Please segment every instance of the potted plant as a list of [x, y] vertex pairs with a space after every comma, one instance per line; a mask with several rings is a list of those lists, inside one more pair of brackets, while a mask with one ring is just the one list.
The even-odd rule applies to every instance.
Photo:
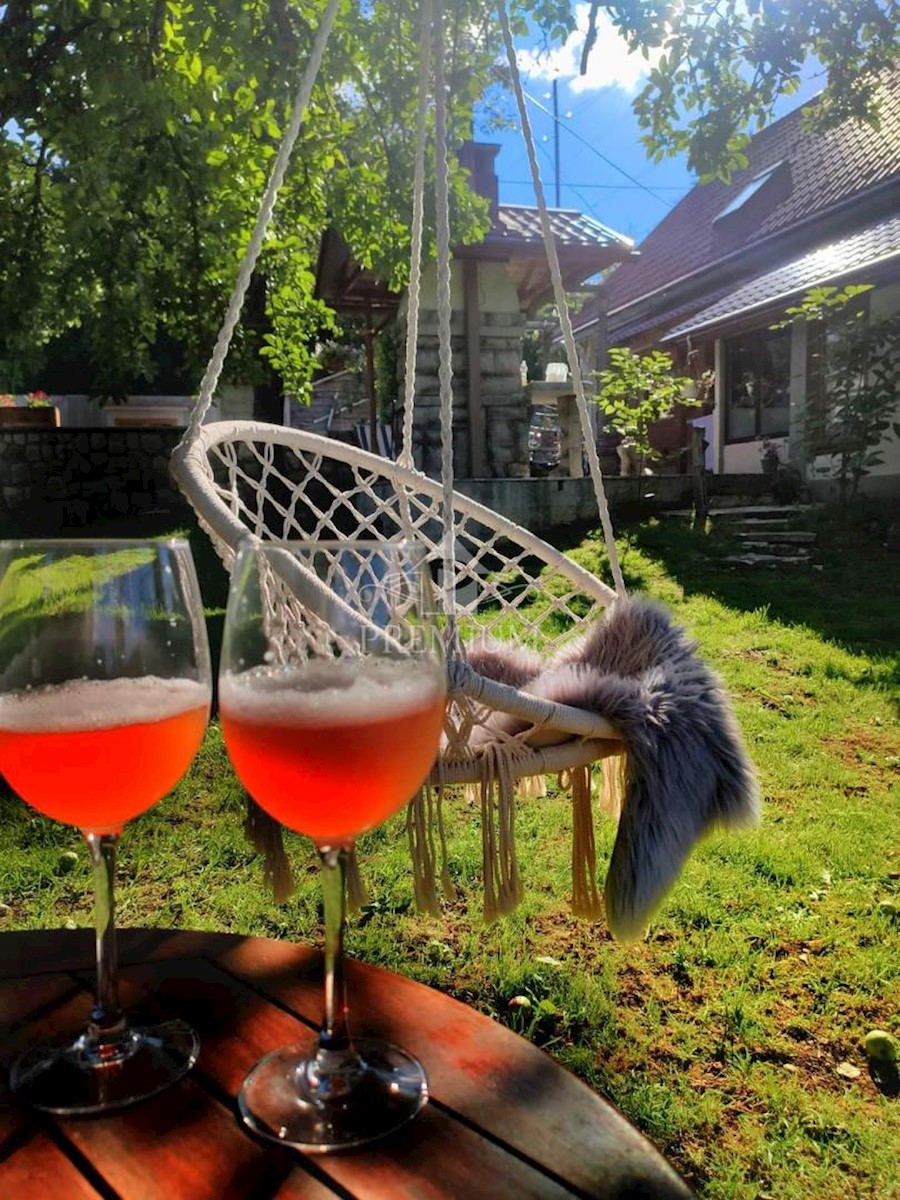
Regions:
[[52, 428], [59, 425], [59, 411], [48, 394], [40, 390], [25, 395], [23, 404], [13, 395], [6, 393], [0, 395], [0, 428]]

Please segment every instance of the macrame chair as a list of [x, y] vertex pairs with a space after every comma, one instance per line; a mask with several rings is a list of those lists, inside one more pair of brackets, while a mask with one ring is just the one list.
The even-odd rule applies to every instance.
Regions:
[[[440, 13], [433, 17], [431, 0], [422, 1], [402, 450], [396, 463], [317, 434], [249, 421], [204, 422], [322, 58], [339, 0], [330, 0], [320, 23], [286, 131], [188, 429], [173, 457], [173, 473], [227, 567], [247, 534], [264, 539], [414, 536], [425, 547], [436, 576], [441, 578], [447, 642], [449, 697], [442, 750], [428, 787], [410, 805], [407, 822], [418, 905], [436, 912], [440, 886], [451, 894], [439, 801], [446, 786], [458, 784], [476, 785], [482, 809], [485, 918], [514, 909], [522, 894], [514, 843], [515, 791], [538, 793], [545, 773], [560, 773], [573, 793], [573, 912], [595, 918], [603, 911], [597, 888], [591, 792], [591, 765], [601, 760], [608, 807], [615, 812], [624, 777], [622, 734], [603, 714], [542, 698], [473, 668], [465, 636], [497, 637], [533, 648], [549, 659], [626, 593], [616, 551], [564, 290], [503, 0], [497, 8], [532, 175], [556, 301], [613, 580], [611, 588], [545, 542], [496, 512], [453, 491], [450, 252], [445, 88]], [[412, 449], [420, 288], [427, 111], [433, 91], [442, 479], [433, 480], [415, 468]], [[293, 589], [303, 603], [302, 582], [294, 581]]]

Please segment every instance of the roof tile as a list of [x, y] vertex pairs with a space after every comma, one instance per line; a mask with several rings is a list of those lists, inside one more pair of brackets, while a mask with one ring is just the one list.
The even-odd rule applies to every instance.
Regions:
[[[854, 273], [894, 256], [900, 256], [900, 216], [881, 221], [850, 236], [821, 247], [777, 269], [755, 277], [670, 330], [665, 336], [667, 340], [713, 326], [756, 309], [769, 307], [780, 300], [786, 301], [801, 291]], [[680, 314], [670, 313], [672, 320]]]
[[810, 134], [804, 130], [802, 110], [796, 110], [758, 133], [747, 148], [748, 165], [727, 184], [717, 181], [695, 186], [648, 236], [640, 246], [640, 257], [627, 261], [612, 274], [606, 287], [606, 302], [611, 313], [688, 274], [714, 263], [723, 253], [717, 244], [714, 219], [757, 175], [784, 159], [790, 163], [791, 188], [747, 233], [742, 244], [749, 247], [900, 173], [900, 67], [886, 73], [878, 94], [881, 126], [877, 130], [850, 120], [823, 134]]
[[[575, 247], [609, 246], [619, 244], [628, 250], [633, 244], [630, 239], [577, 210], [549, 209], [548, 214], [553, 234], [558, 244]], [[489, 242], [513, 239], [519, 242], [530, 242], [541, 243], [543, 239], [539, 211], [536, 207], [501, 204], [498, 209], [498, 215], [494, 227], [485, 240]]]

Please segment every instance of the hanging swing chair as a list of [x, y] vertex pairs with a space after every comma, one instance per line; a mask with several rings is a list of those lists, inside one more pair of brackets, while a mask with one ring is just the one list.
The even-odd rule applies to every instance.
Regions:
[[[204, 423], [323, 56], [340, 0], [328, 0], [297, 95], [296, 101], [188, 428], [173, 456], [172, 472], [228, 568], [242, 539], [414, 537], [423, 545], [440, 586], [445, 621], [449, 696], [441, 754], [427, 786], [410, 804], [407, 822], [418, 905], [437, 912], [440, 892], [451, 894], [440, 806], [445, 788], [462, 783], [477, 788], [481, 803], [485, 917], [491, 919], [514, 908], [522, 896], [514, 839], [516, 794], [542, 794], [542, 778], [555, 772], [571, 790], [573, 805], [573, 912], [595, 919], [604, 912], [611, 932], [624, 939], [639, 936], [697, 838], [713, 827], [745, 824], [756, 818], [758, 802], [754, 776], [721, 685], [668, 615], [645, 600], [627, 598], [617, 554], [564, 290], [503, 0], [498, 13], [537, 200], [547, 256], [613, 583], [612, 588], [521, 526], [453, 490], [450, 252], [446, 107], [440, 9], [422, 1], [402, 448], [396, 462], [314, 433], [249, 421]], [[437, 247], [437, 290], [442, 478], [434, 481], [416, 468], [412, 450], [421, 272], [427, 116], [433, 107]], [[593, 832], [592, 767], [601, 763], [601, 804], [620, 824], [601, 903]]]

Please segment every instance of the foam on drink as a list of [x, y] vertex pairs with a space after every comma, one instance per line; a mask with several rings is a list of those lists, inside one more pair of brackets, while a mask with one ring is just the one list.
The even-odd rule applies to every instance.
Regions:
[[79, 680], [0, 695], [0, 729], [12, 731], [43, 732], [87, 731], [158, 721], [209, 703], [209, 689], [197, 681], [146, 676], [133, 679]]
[[444, 692], [443, 679], [434, 668], [399, 660], [373, 659], [314, 661], [303, 667], [284, 670], [261, 668], [238, 674], [225, 674], [220, 685], [220, 702], [223, 707], [240, 713], [241, 720], [260, 724], [277, 725], [331, 726], [335, 724], [365, 724], [376, 718], [389, 716], [398, 721], [434, 703]]

